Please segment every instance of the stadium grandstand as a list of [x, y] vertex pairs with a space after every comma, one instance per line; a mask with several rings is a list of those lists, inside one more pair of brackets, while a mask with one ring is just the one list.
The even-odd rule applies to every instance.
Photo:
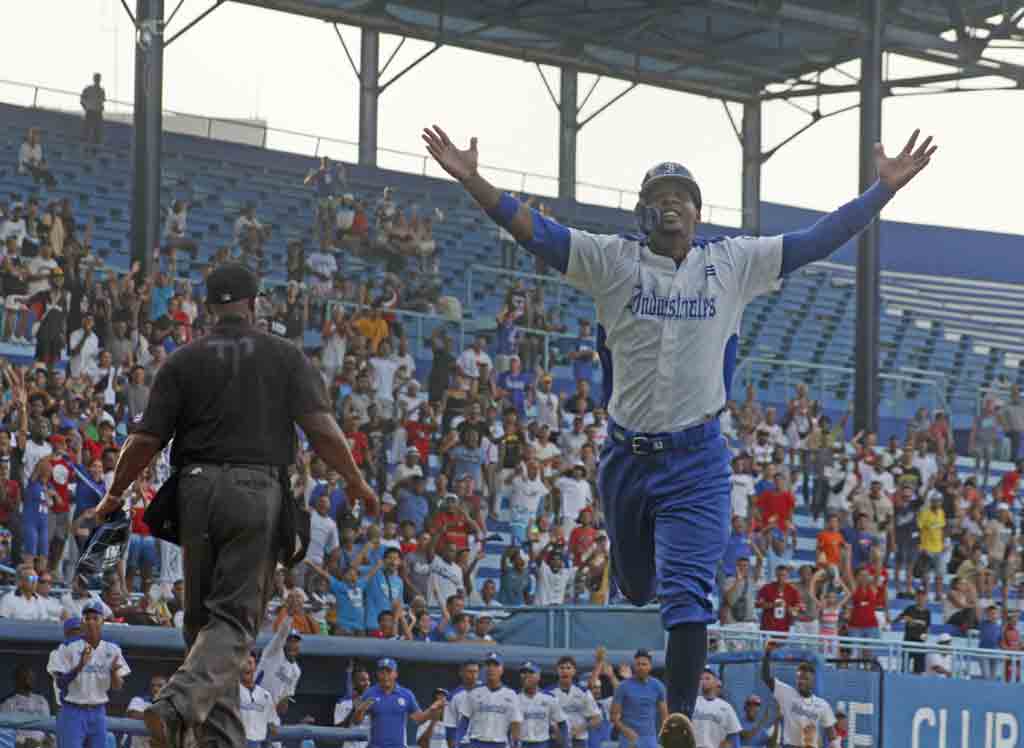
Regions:
[[[399, 660], [403, 683], [426, 705], [435, 686], [456, 687], [456, 667], [495, 649], [503, 654], [510, 683], [517, 665], [530, 660], [553, 682], [560, 656], [572, 654], [603, 711], [590, 739], [595, 748], [612, 737], [607, 706], [637, 649], [656, 650], [655, 670], [663, 671], [665, 638], [657, 607], [632, 608], [615, 585], [595, 475], [607, 432], [593, 303], [494, 225], [451, 180], [376, 166], [376, 136], [361, 128], [358, 158], [351, 163], [269, 148], [232, 122], [230, 140], [202, 131], [160, 132], [156, 174], [139, 175], [139, 123], [95, 116], [88, 86], [80, 113], [0, 102], [0, 581], [0, 691], [17, 691], [0, 710], [0, 744], [24, 746], [28, 727], [1, 715], [27, 709], [16, 666], [32, 668], [49, 717], [57, 691], [42, 684], [47, 656], [62, 640], [60, 625], [97, 602], [134, 672], [109, 713], [131, 717], [130, 696], [145, 693], [151, 676], [169, 675], [182, 660], [182, 561], [176, 547], [152, 537], [141, 516], [171, 469], [164, 452], [131, 490], [132, 535], [121, 564], [90, 587], [71, 573], [97, 524], [93, 516], [130, 425], [146, 406], [154, 375], [172, 352], [206, 333], [205, 279], [219, 263], [238, 259], [261, 274], [260, 325], [303, 348], [322, 374], [333, 408], [380, 505], [349, 502], [343, 481], [304, 445], [291, 472], [292, 490], [305, 501], [316, 531], [304, 564], [278, 573], [259, 644], [267, 657], [284, 631], [300, 634], [302, 678], [279, 710], [287, 741], [339, 742], [339, 706], [359, 692], [359, 669], [383, 656]], [[1019, 616], [1024, 604], [1021, 520], [1024, 318], [1020, 310], [1021, 236], [882, 221], [879, 239], [908, 249], [880, 267], [876, 234], [794, 274], [747, 309], [722, 428], [733, 450], [733, 529], [718, 576], [710, 651], [722, 695], [744, 718], [743, 745], [767, 745], [778, 713], [759, 673], [768, 642], [784, 642], [777, 677], [791, 682], [798, 660], [818, 663], [816, 687], [840, 717], [837, 746], [941, 746], [948, 730], [971, 746], [1016, 746], [1024, 741]], [[784, 31], [764, 74], [753, 71], [754, 37], [725, 64], [693, 45], [691, 65], [669, 69], [664, 51], [593, 47], [570, 61], [544, 43], [547, 38], [605, 39], [585, 22], [572, 34], [524, 12], [457, 41], [431, 36], [437, 18], [485, 25], [473, 2], [376, 4], [333, 0], [244, 0], [257, 5], [363, 28], [364, 40], [388, 32], [740, 102], [744, 105], [743, 142], [760, 153], [760, 103], [749, 99], [751, 77], [766, 98], [782, 89], [818, 96], [813, 59], [835, 49], [831, 34], [870, 40], [870, 25], [850, 3], [708, 2], [701, 16], [743, 35], [746, 14]], [[947, 32], [971, 26], [1019, 42], [1024, 3], [899, 3], [881, 44], [922, 60], [958, 51]], [[596, 233], [620, 233], [634, 226], [633, 211], [576, 200], [575, 146], [560, 157], [559, 196], [522, 195], [539, 212]], [[815, 220], [813, 211], [761, 202], [759, 180], [744, 169], [743, 226], [701, 224], [701, 234], [773, 233]], [[383, 606], [362, 591], [389, 547], [399, 548], [403, 595]], [[152, 247], [141, 242], [137, 221], [147, 179], [160, 217]], [[958, 77], [1024, 76], [1009, 64], [984, 65], [979, 50]], [[867, 361], [857, 346], [863, 325], [876, 326], [875, 361]], [[877, 283], [877, 302], [865, 321], [859, 282]], [[933, 259], [934, 247], [972, 247], [971, 257]], [[662, 3], [626, 0], [622, 12], [657, 12]], [[1014, 270], [999, 281], [977, 269], [1003, 262]], [[878, 412], [858, 400], [866, 371]], [[634, 54], [634, 76], [625, 75], [614, 53]], [[26, 537], [47, 539], [45, 553], [26, 553]], [[956, 81], [904, 81], [889, 88]]]

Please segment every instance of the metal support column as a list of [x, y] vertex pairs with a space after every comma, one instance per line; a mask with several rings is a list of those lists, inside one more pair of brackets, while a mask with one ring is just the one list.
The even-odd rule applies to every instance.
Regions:
[[578, 88], [578, 73], [574, 68], [561, 67], [559, 101], [559, 152], [558, 195], [560, 199], [576, 200], [576, 193], [578, 118], [577, 98]]
[[745, 234], [755, 236], [761, 232], [761, 213], [760, 208], [761, 194], [762, 140], [762, 104], [758, 99], [744, 102], [743, 111], [741, 139], [742, 151], [742, 228]]
[[[880, 314], [880, 274], [879, 225], [876, 219], [861, 234], [858, 240], [858, 254], [856, 276], [856, 333], [854, 409], [854, 430], [877, 431], [880, 394], [879, 366]], [[881, 136], [883, 7], [884, 0], [865, 0], [868, 33], [865, 39], [861, 62], [860, 149], [859, 181], [862, 193], [874, 182], [877, 176], [873, 146]]]
[[359, 138], [358, 153], [360, 165], [377, 166], [379, 83], [379, 33], [364, 28], [361, 33], [361, 47], [359, 77], [360, 85], [359, 110]]
[[132, 146], [133, 168], [132, 214], [131, 223], [132, 260], [140, 262], [144, 273], [148, 275], [154, 251], [159, 246], [160, 234], [162, 103], [164, 28], [164, 0], [137, 0], [136, 15], [135, 85]]

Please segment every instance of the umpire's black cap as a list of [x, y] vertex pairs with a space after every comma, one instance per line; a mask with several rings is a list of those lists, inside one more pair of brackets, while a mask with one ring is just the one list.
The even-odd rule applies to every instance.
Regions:
[[206, 282], [208, 293], [207, 301], [211, 304], [226, 304], [245, 299], [254, 298], [260, 293], [260, 281], [254, 273], [242, 264], [232, 262], [219, 265], [209, 274]]

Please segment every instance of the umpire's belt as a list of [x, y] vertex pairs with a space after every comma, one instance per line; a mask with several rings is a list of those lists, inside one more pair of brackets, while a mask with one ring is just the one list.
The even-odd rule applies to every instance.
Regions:
[[275, 465], [251, 463], [198, 461], [194, 461], [187, 463], [185, 470], [195, 466], [212, 466], [226, 469], [239, 468], [248, 469], [266, 473], [267, 475], [276, 480], [279, 475], [280, 467]]
[[680, 449], [690, 449], [719, 436], [721, 432], [719, 418], [712, 418], [678, 432], [662, 433], [646, 433], [631, 431], [610, 420], [609, 434], [613, 441], [627, 449], [635, 456], [647, 456], [666, 451]]

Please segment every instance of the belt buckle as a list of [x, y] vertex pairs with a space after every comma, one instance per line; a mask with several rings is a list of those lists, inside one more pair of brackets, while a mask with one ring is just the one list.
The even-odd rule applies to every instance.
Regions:
[[645, 436], [635, 435], [631, 440], [631, 449], [634, 455], [641, 456], [647, 456], [653, 454], [653, 449], [652, 440]]

